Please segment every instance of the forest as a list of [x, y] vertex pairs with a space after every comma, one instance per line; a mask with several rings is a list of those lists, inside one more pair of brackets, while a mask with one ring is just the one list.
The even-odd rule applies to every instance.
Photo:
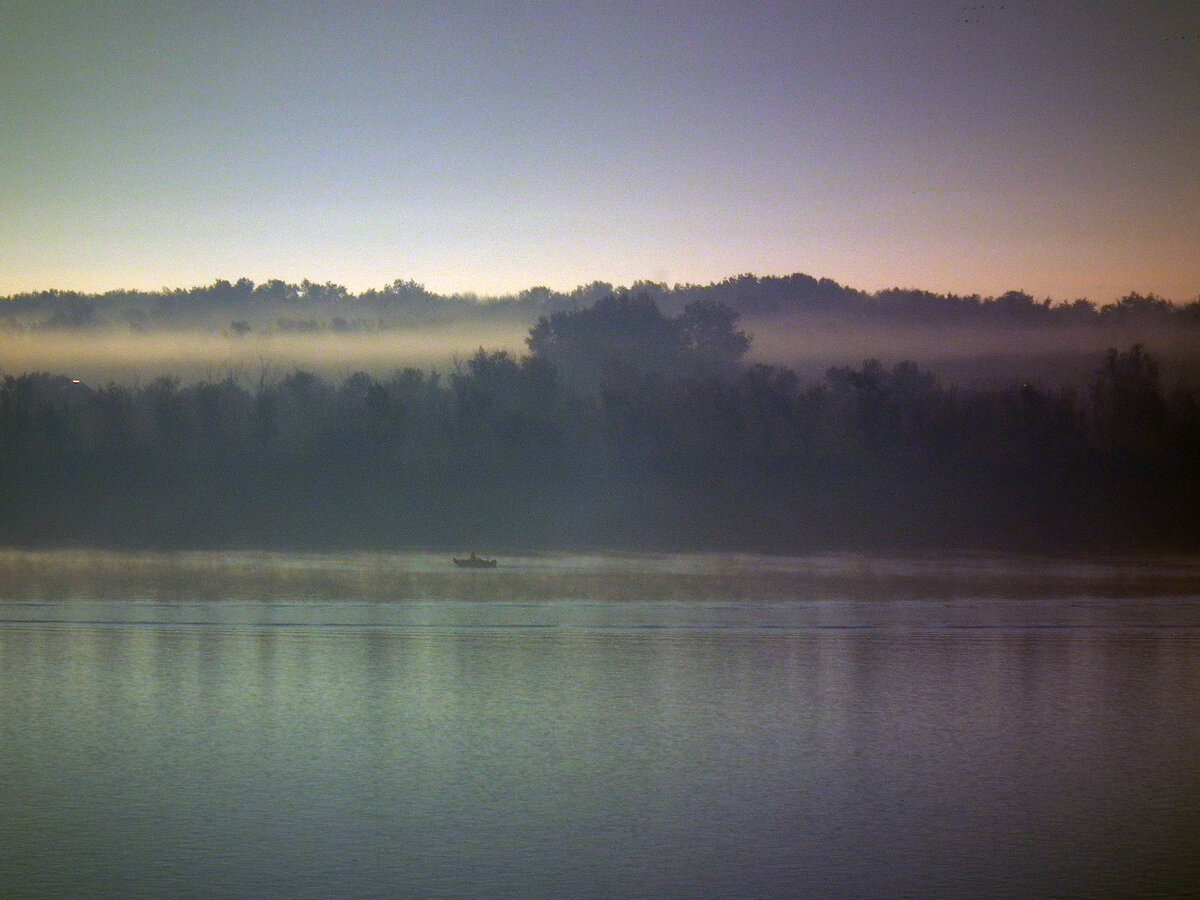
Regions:
[[238, 335], [254, 332], [371, 332], [435, 323], [512, 320], [531, 326], [543, 315], [586, 308], [615, 293], [650, 298], [667, 314], [676, 315], [692, 302], [718, 302], [747, 317], [801, 316], [812, 321], [832, 317], [841, 323], [854, 322], [953, 325], [1119, 326], [1137, 323], [1200, 326], [1200, 296], [1180, 305], [1153, 294], [1131, 293], [1103, 305], [1087, 299], [1053, 300], [1014, 289], [998, 296], [940, 294], [920, 289], [892, 288], [869, 293], [830, 280], [799, 273], [786, 276], [758, 276], [746, 274], [705, 285], [638, 282], [626, 287], [597, 281], [565, 292], [535, 286], [510, 296], [482, 297], [472, 294], [438, 295], [413, 280], [397, 279], [385, 287], [354, 293], [335, 283], [236, 280], [218, 279], [209, 285], [153, 291], [115, 290], [97, 294], [53, 289], [0, 297], [0, 328], [57, 331], [69, 329], [127, 329], [140, 332], [186, 328], [219, 328]]
[[[751, 359], [752, 337], [741, 328], [741, 310], [704, 290], [682, 303], [664, 304], [654, 293], [621, 290], [541, 312], [528, 332], [525, 352], [481, 349], [442, 372], [406, 366], [381, 375], [356, 370], [336, 379], [301, 369], [183, 380], [169, 374], [140, 383], [87, 384], [64, 373], [4, 373], [0, 393], [0, 543], [13, 546], [354, 549], [422, 548], [514, 552], [526, 549], [732, 550], [790, 552], [835, 549], [886, 551], [999, 550], [1041, 553], [1170, 552], [1200, 550], [1200, 392], [1183, 378], [1164, 378], [1158, 358], [1138, 343], [1096, 353], [1084, 386], [1023, 381], [969, 387], [946, 382], [914, 361], [830, 366], [816, 379]], [[1195, 306], [1163, 310], [1146, 298], [1125, 302], [1127, 314], [1170, 316], [1181, 329]]]

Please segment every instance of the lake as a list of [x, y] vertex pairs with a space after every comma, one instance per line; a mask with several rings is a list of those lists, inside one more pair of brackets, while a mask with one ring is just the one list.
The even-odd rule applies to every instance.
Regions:
[[455, 571], [446, 555], [1, 553], [0, 558], [0, 895], [16, 897], [740, 897], [1183, 896], [1200, 892], [1200, 562], [1194, 559], [1081, 561], [998, 558], [765, 557], [718, 555], [534, 555], [503, 559], [495, 571]]

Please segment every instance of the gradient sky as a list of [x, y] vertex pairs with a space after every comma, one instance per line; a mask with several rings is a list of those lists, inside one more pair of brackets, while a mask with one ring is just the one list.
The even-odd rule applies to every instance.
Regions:
[[438, 292], [506, 293], [541, 284], [564, 290], [594, 280], [706, 283], [733, 275], [804, 272], [870, 290], [896, 285], [968, 293], [1024, 289], [1038, 296], [1108, 302], [1134, 289], [1186, 302], [1200, 295], [1200, 0], [939, 2], [725, 2], [381, 3], [0, 0], [0, 294], [53, 287], [89, 290], [205, 284], [217, 278], [335, 281], [356, 291], [409, 277]]

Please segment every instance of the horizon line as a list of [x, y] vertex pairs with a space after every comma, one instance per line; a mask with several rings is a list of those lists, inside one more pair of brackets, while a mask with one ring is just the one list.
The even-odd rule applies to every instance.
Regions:
[[253, 289], [274, 283], [297, 287], [306, 285], [339, 288], [354, 298], [371, 292], [382, 293], [397, 285], [406, 285], [442, 300], [460, 299], [483, 303], [517, 300], [523, 295], [541, 291], [566, 296], [598, 286], [606, 286], [613, 294], [651, 288], [667, 292], [716, 287], [748, 278], [761, 282], [804, 278], [819, 283], [830, 283], [841, 289], [873, 297], [891, 291], [916, 292], [939, 297], [990, 300], [1013, 294], [1025, 294], [1040, 303], [1063, 306], [1085, 301], [1099, 307], [1117, 304], [1126, 297], [1136, 296], [1163, 300], [1178, 308], [1200, 301], [1200, 291], [1194, 297], [1183, 300], [1167, 297], [1152, 291], [1129, 290], [1109, 301], [1096, 301], [1086, 296], [1063, 299], [1048, 294], [1038, 297], [1019, 287], [995, 293], [939, 291], [913, 285], [896, 284], [873, 290], [859, 288], [832, 278], [797, 271], [783, 275], [760, 274], [743, 272], [708, 282], [677, 281], [672, 283], [645, 278], [623, 284], [597, 279], [564, 289], [538, 283], [509, 293], [486, 293], [472, 290], [438, 291], [413, 278], [398, 277], [380, 287], [372, 286], [355, 291], [336, 281], [313, 281], [306, 276], [295, 282], [275, 277], [259, 281], [243, 276], [235, 280], [216, 276], [211, 282], [153, 288], [125, 287], [121, 286], [95, 290], [73, 288], [49, 287], [11, 292], [0, 296], [0, 301], [9, 301], [21, 297], [51, 294], [103, 297], [112, 294], [157, 294], [200, 291], [224, 284], [232, 286], [249, 281]]

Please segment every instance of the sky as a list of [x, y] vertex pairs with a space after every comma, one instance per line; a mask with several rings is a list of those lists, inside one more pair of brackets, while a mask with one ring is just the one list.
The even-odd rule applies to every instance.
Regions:
[[30, 290], [182, 287], [238, 278], [331, 281], [358, 291], [410, 278], [439, 293], [507, 294], [540, 284], [564, 291], [592, 281], [706, 283], [741, 274], [809, 273], [868, 291], [897, 286], [988, 296], [1019, 288], [1040, 297], [1110, 302], [1133, 290], [1185, 303], [1200, 296], [1200, 0], [1119, 2], [1058, 0], [829, 2], [628, 2], [624, 0], [458, 3], [0, 0], [0, 296]]

